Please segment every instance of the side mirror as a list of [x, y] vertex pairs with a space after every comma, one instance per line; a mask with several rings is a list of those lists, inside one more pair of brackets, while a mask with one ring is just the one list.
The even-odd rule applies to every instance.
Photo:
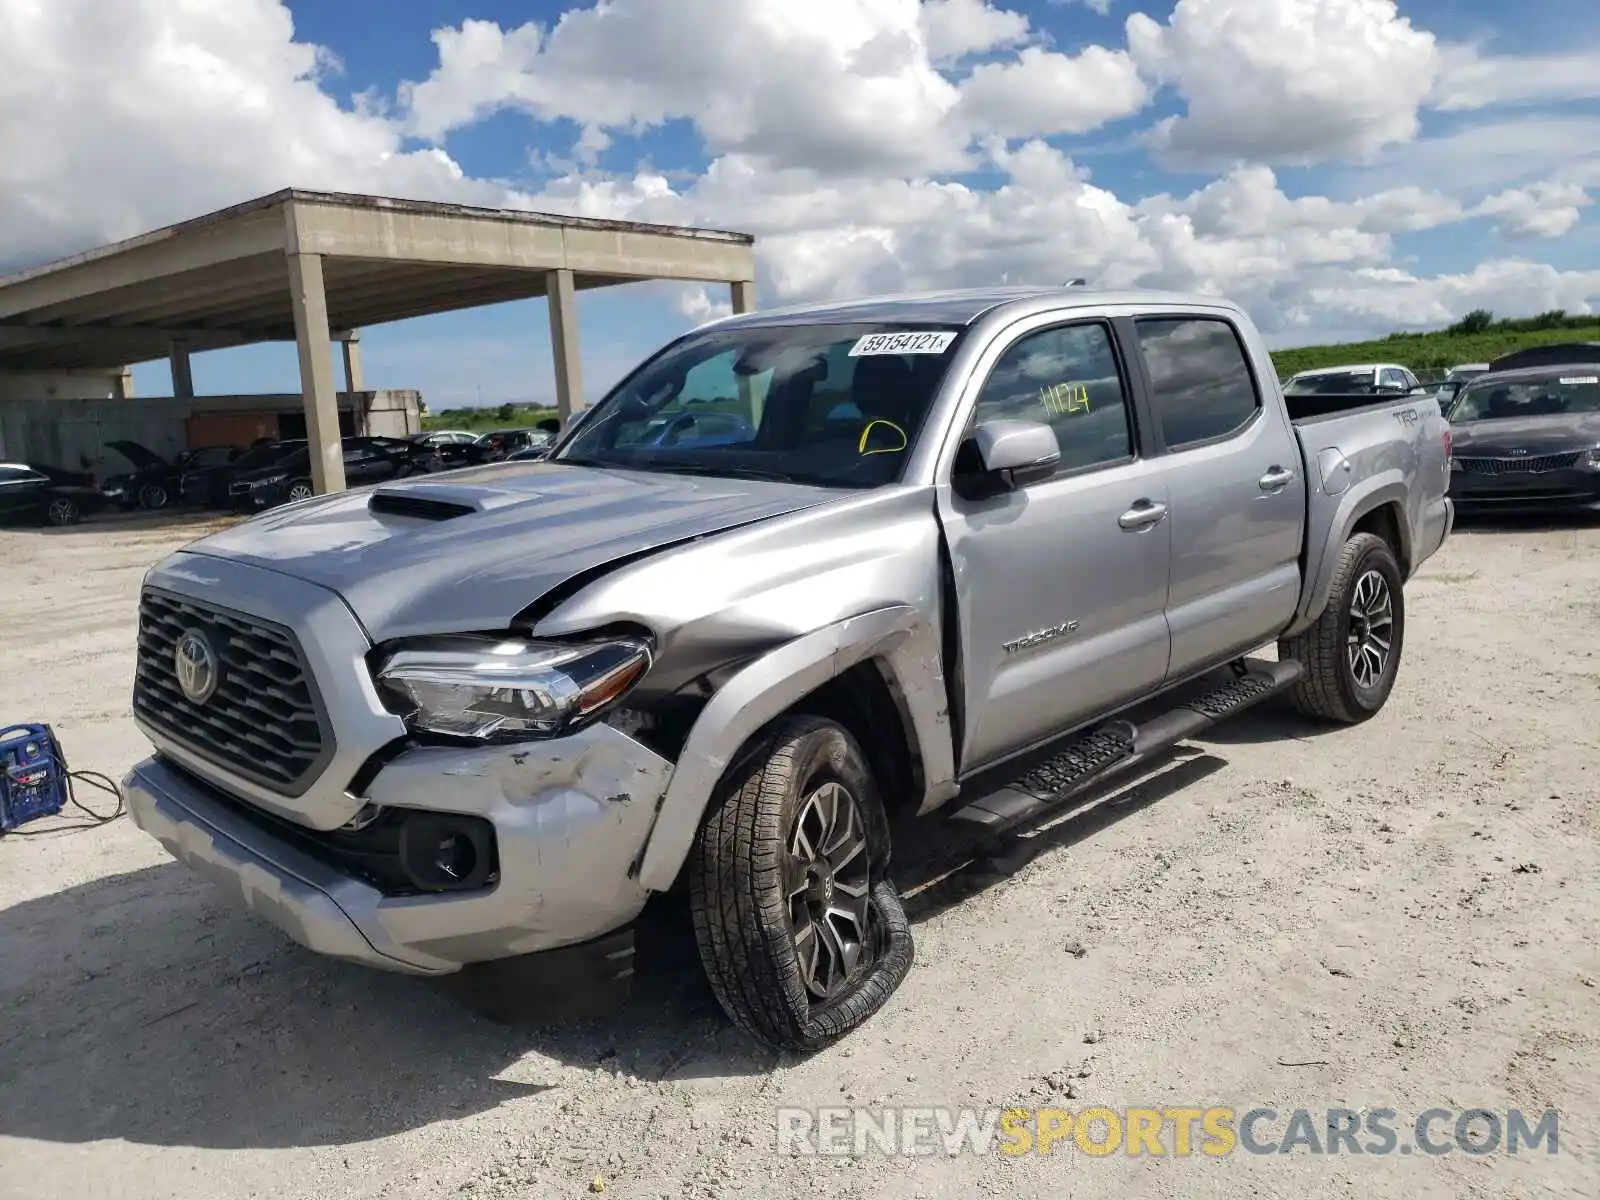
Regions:
[[975, 427], [958, 451], [953, 481], [962, 494], [975, 498], [1013, 491], [1053, 475], [1062, 460], [1054, 429], [1040, 422], [1003, 419], [985, 422]]

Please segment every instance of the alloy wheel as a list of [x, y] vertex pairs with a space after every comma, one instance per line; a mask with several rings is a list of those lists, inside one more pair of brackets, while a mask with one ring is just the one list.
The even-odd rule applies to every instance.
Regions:
[[858, 804], [847, 788], [834, 780], [821, 783], [802, 800], [786, 845], [784, 881], [790, 925], [801, 974], [808, 992], [816, 1000], [826, 1001], [842, 993], [857, 969], [871, 960], [877, 938], [870, 895], [870, 858], [865, 825]]
[[1347, 658], [1352, 675], [1358, 686], [1367, 689], [1375, 687], [1382, 678], [1388, 666], [1392, 644], [1394, 619], [1392, 594], [1387, 580], [1377, 569], [1368, 569], [1358, 580], [1351, 594], [1347, 648]]

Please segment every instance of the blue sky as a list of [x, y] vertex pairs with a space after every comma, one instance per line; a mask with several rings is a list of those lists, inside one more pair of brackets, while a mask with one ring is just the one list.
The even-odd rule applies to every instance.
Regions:
[[[1440, 324], [1469, 307], [1583, 309], [1600, 300], [1600, 242], [1589, 201], [1600, 184], [1600, 69], [1600, 7], [1591, 0], [1546, 0], [1521, 10], [1477, 0], [1213, 0], [839, 0], [677, 0], [671, 5], [615, 0], [604, 13], [542, 0], [127, 0], [102, 52], [128, 76], [162, 81], [114, 95], [95, 88], [92, 0], [61, 0], [14, 39], [20, 91], [82, 116], [40, 149], [32, 178], [0, 179], [0, 218], [19, 207], [50, 233], [22, 242], [0, 229], [0, 264], [86, 247], [286, 186], [320, 187], [743, 228], [757, 234], [763, 302], [874, 289], [1068, 277], [1223, 291], [1243, 301], [1278, 345]], [[367, 386], [420, 388], [433, 405], [549, 399], [553, 388], [544, 302], [528, 301], [363, 330]], [[581, 349], [590, 400], [652, 348], [710, 311], [677, 285], [647, 285], [580, 295]], [[196, 356], [195, 384], [211, 393], [298, 390], [294, 347], [270, 344]], [[104, 170], [106, 157], [127, 156], [108, 197], [85, 197], [73, 157]], [[52, 38], [85, 60], [81, 81], [27, 68], [51, 61]], [[140, 394], [170, 390], [165, 363], [134, 368]], [[311, 71], [310, 45], [332, 56]], [[657, 50], [692, 25], [690, 42]]]

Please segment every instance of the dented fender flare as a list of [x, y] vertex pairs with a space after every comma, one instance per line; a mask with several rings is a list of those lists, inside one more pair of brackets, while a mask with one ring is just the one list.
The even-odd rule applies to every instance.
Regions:
[[912, 752], [920, 757], [928, 795], [949, 790], [954, 771], [942, 667], [937, 656], [938, 630], [927, 627], [925, 616], [913, 605], [894, 605], [848, 618], [781, 645], [741, 668], [717, 691], [696, 719], [672, 772], [640, 861], [638, 881], [651, 891], [666, 891], [673, 885], [693, 843], [712, 791], [742, 746], [758, 730], [831, 679], [865, 660], [885, 658], [905, 699]]

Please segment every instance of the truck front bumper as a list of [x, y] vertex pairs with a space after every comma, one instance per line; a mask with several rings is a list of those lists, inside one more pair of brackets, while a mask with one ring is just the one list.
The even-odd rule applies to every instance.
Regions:
[[672, 765], [617, 729], [596, 724], [568, 738], [543, 743], [462, 749], [412, 747], [386, 763], [365, 789], [365, 800], [381, 809], [467, 815], [486, 819], [493, 826], [499, 874], [489, 886], [469, 890], [393, 896], [318, 850], [315, 830], [284, 835], [281, 819], [267, 816], [158, 755], [137, 764], [123, 781], [131, 817], [178, 859], [218, 883], [242, 904], [314, 952], [376, 968], [417, 975], [446, 975], [477, 964], [593, 943], [603, 956], [615, 950], [607, 936], [631, 924], [650, 895], [633, 876]]

